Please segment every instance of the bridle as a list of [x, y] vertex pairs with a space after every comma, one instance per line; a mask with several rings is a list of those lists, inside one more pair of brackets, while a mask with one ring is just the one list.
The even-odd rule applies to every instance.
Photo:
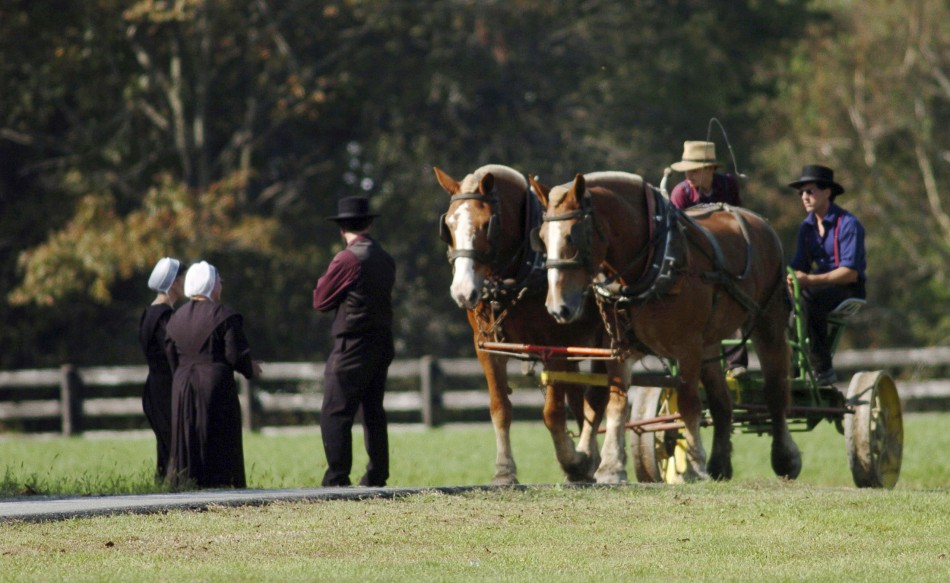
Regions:
[[450, 205], [456, 201], [473, 200], [489, 204], [492, 213], [486, 229], [486, 235], [489, 245], [489, 249], [487, 253], [472, 249], [455, 249], [452, 245], [451, 233], [446, 223], [447, 212], [442, 214], [440, 218], [439, 231], [440, 238], [450, 246], [447, 255], [449, 263], [453, 264], [457, 258], [469, 258], [479, 262], [494, 266], [498, 253], [498, 244], [501, 234], [500, 219], [496, 189], [487, 194], [477, 193], [464, 193], [453, 195], [450, 200]]
[[[575, 252], [572, 257], [563, 259], [546, 259], [545, 265], [546, 269], [583, 269], [592, 274], [596, 272], [592, 257], [593, 239], [593, 234], [595, 230], [603, 237], [599, 223], [596, 222], [589, 192], [585, 192], [580, 208], [560, 214], [543, 216], [542, 222], [552, 222], [579, 219], [572, 227], [568, 239], [575, 248]], [[530, 234], [530, 238], [532, 249], [538, 252], [545, 252], [545, 244], [540, 238], [540, 226], [533, 229]]]

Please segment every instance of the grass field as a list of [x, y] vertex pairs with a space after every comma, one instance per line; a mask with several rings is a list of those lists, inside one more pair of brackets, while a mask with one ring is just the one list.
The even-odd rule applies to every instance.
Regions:
[[[205, 512], [177, 511], [157, 515], [84, 518], [42, 524], [0, 523], [0, 581], [574, 581], [578, 580], [745, 581], [950, 581], [950, 443], [948, 414], [906, 415], [904, 465], [898, 487], [888, 491], [854, 489], [847, 465], [843, 438], [828, 423], [796, 437], [803, 451], [805, 467], [798, 481], [786, 484], [770, 475], [767, 438], [735, 436], [735, 479], [729, 483], [594, 488], [540, 487], [523, 491], [499, 490], [452, 496], [430, 493], [389, 500], [282, 503], [250, 508], [213, 508]], [[63, 439], [7, 439], [0, 441], [0, 471], [4, 496], [26, 489], [46, 493], [108, 493], [157, 491], [150, 477], [152, 440], [142, 438], [105, 440]], [[484, 484], [490, 478], [494, 456], [493, 431], [488, 426], [392, 431], [393, 486]], [[245, 437], [249, 484], [253, 489], [317, 486], [324, 467], [318, 432], [312, 434]], [[538, 423], [521, 423], [514, 426], [514, 446], [522, 483], [557, 484], [562, 481], [546, 430]], [[358, 450], [356, 464], [366, 463]]]

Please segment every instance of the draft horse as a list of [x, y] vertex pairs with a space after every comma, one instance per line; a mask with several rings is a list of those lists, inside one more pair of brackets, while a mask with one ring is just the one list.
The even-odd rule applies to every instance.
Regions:
[[[536, 240], [546, 248], [548, 287], [546, 307], [558, 322], [568, 324], [584, 317], [593, 290], [614, 343], [634, 360], [650, 353], [679, 363], [678, 404], [685, 428], [687, 468], [683, 479], [728, 479], [732, 477], [731, 448], [732, 401], [720, 366], [720, 342], [741, 327], [750, 335], [762, 365], [765, 398], [771, 418], [771, 465], [777, 475], [793, 479], [800, 473], [802, 457], [787, 427], [786, 416], [790, 401], [789, 375], [790, 349], [785, 335], [789, 308], [785, 298], [785, 272], [781, 242], [766, 220], [749, 210], [721, 205], [706, 205], [683, 212], [672, 206], [668, 200], [639, 176], [620, 172], [599, 172], [576, 176], [575, 181], [546, 190], [540, 184], [533, 185], [547, 211]], [[708, 462], [699, 434], [703, 405], [698, 391], [700, 381], [705, 389], [714, 427], [713, 448]], [[626, 404], [626, 394], [611, 393], [606, 427], [611, 431], [610, 412], [624, 409], [613, 403], [614, 399]]]
[[[527, 178], [510, 167], [499, 165], [485, 165], [458, 181], [439, 169], [433, 168], [438, 182], [451, 197], [448, 209], [440, 220], [440, 236], [449, 245], [448, 258], [454, 271], [450, 292], [458, 306], [465, 309], [472, 329], [477, 356], [486, 378], [490, 399], [490, 413], [496, 436], [496, 465], [492, 484], [517, 484], [517, 474], [509, 433], [513, 416], [506, 367], [509, 356], [480, 350], [480, 342], [485, 341], [548, 345], [592, 345], [603, 340], [601, 319], [595, 313], [580, 316], [569, 325], [560, 325], [548, 314], [544, 304], [546, 290], [542, 257], [531, 250], [528, 236], [532, 227], [540, 223], [541, 209]], [[554, 382], [546, 387], [543, 417], [554, 443], [556, 457], [569, 482], [593, 482], [601, 458], [597, 448], [597, 431], [607, 400], [606, 389]], [[570, 406], [581, 427], [577, 447], [567, 429], [566, 404]], [[577, 370], [576, 361], [553, 358], [545, 362], [548, 370]]]

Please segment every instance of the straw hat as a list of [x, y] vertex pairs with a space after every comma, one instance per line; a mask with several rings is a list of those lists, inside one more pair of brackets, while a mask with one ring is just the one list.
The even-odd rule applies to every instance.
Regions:
[[671, 165], [672, 169], [679, 172], [685, 172], [690, 170], [694, 170], [710, 166], [717, 167], [721, 165], [716, 161], [715, 143], [703, 141], [685, 141], [682, 160]]

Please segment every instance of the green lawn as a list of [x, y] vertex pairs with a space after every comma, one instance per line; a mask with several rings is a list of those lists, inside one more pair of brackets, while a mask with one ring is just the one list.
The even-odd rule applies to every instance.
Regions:
[[[735, 436], [735, 479], [728, 483], [580, 488], [563, 487], [545, 428], [536, 423], [516, 423], [513, 437], [522, 483], [555, 484], [521, 491], [505, 489], [450, 495], [426, 493], [389, 500], [276, 503], [266, 506], [72, 519], [46, 523], [0, 522], [0, 581], [516, 581], [539, 582], [657, 580], [662, 581], [950, 581], [950, 471], [946, 413], [907, 415], [903, 474], [895, 490], [869, 490], [852, 487], [842, 437], [828, 424], [798, 435], [806, 466], [798, 481], [785, 483], [769, 474], [767, 438]], [[150, 478], [151, 439], [23, 439], [0, 440], [5, 494], [28, 487], [39, 492], [108, 493], [156, 490]], [[393, 486], [484, 484], [490, 478], [494, 456], [493, 434], [489, 426], [429, 430], [393, 429]], [[251, 488], [278, 488], [316, 486], [324, 468], [318, 433], [275, 436], [249, 435], [245, 442]]]
[[[154, 440], [147, 437], [98, 439], [70, 438], [8, 438], [0, 439], [0, 496], [11, 496], [23, 491], [47, 494], [96, 494], [135, 493], [161, 491], [151, 478]], [[391, 432], [392, 472], [391, 487], [486, 484], [492, 476], [494, 460], [494, 436], [490, 425], [430, 429], [394, 428]], [[319, 486], [325, 466], [319, 431], [288, 435], [245, 435], [245, 452], [248, 482], [250, 488], [285, 488]], [[905, 440], [903, 466], [897, 489], [941, 489], [950, 483], [950, 437], [945, 429], [950, 423], [950, 414], [915, 414], [905, 416]], [[854, 486], [847, 463], [844, 438], [828, 423], [822, 423], [814, 431], [794, 434], [803, 452], [803, 469], [799, 483], [824, 486]], [[542, 424], [524, 422], [513, 425], [512, 440], [522, 484], [557, 484], [563, 480], [548, 433]], [[734, 481], [769, 479], [772, 475], [769, 465], [769, 438], [740, 434], [734, 436]], [[366, 461], [361, 436], [356, 436], [353, 478], [358, 478]], [[708, 449], [712, 438], [707, 431], [704, 438]]]

